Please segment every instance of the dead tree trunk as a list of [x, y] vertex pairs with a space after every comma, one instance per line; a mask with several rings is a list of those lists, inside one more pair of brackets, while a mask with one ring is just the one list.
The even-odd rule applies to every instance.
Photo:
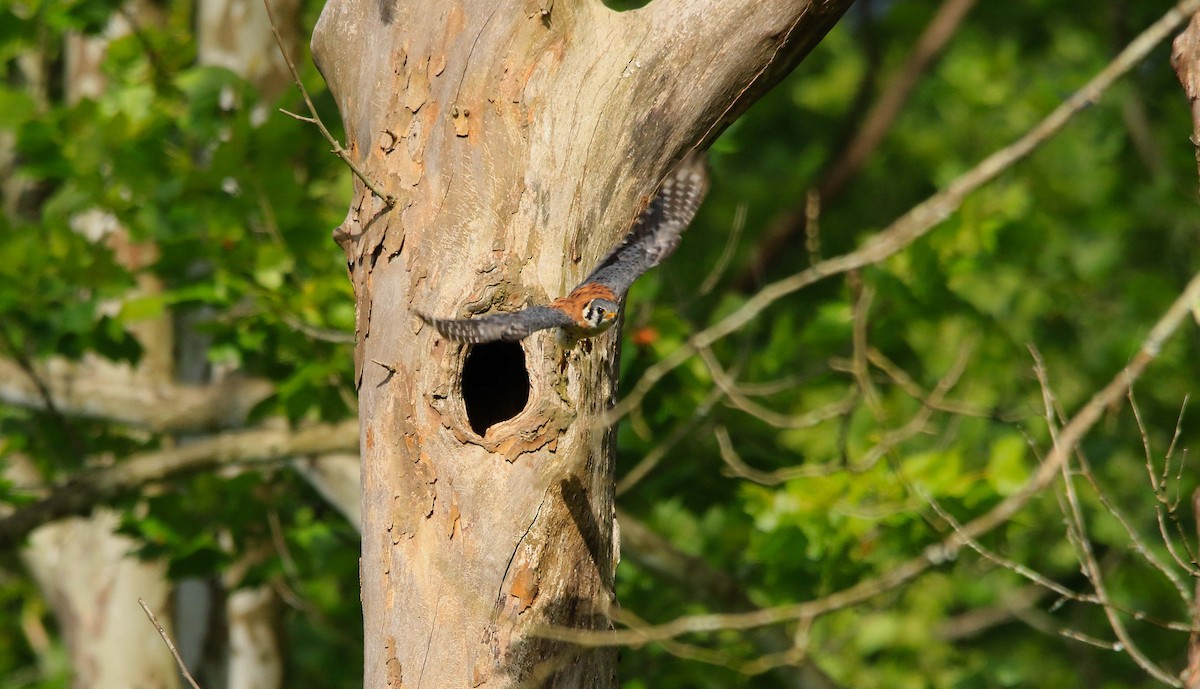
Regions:
[[617, 14], [596, 0], [460, 0], [455, 1], [329, 0], [313, 35], [313, 56], [329, 83], [347, 129], [347, 145], [368, 175], [397, 201], [391, 209], [359, 184], [347, 218], [334, 234], [345, 251], [357, 297], [363, 505], [362, 589], [365, 629], [365, 687], [450, 687], [477, 686], [615, 687], [615, 651], [579, 653], [529, 634], [533, 623], [601, 629], [609, 624], [615, 556], [612, 434], [591, 419], [615, 398], [618, 329], [564, 355], [544, 333], [517, 344], [468, 347], [445, 341], [419, 322], [413, 311], [456, 317], [544, 302], [565, 294], [618, 241], [665, 172], [690, 148], [705, 145], [745, 107], [795, 65], [839, 17], [851, 0], [656, 0], [640, 10]]

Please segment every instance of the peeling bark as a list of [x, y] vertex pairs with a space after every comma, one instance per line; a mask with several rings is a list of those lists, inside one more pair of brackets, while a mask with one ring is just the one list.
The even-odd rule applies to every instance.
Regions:
[[[619, 329], [563, 354], [548, 335], [535, 335], [518, 345], [528, 376], [528, 403], [512, 418], [474, 429], [461, 391], [464, 363], [485, 350], [445, 341], [415, 318], [414, 309], [451, 318], [545, 302], [567, 293], [624, 233], [662, 176], [687, 150], [708, 144], [730, 121], [804, 56], [848, 6], [849, 0], [763, 0], [752, 2], [657, 0], [641, 10], [617, 14], [593, 0], [546, 5], [526, 0], [421, 3], [390, 0], [330, 0], [313, 36], [313, 54], [339, 105], [352, 155], [397, 203], [391, 210], [359, 184], [347, 218], [333, 234], [345, 252], [356, 294], [363, 491], [362, 593], [366, 631], [365, 686], [616, 687], [614, 649], [578, 651], [531, 635], [531, 624], [607, 628], [616, 560], [612, 434], [593, 420], [615, 397]], [[494, 390], [497, 405], [523, 391]]]

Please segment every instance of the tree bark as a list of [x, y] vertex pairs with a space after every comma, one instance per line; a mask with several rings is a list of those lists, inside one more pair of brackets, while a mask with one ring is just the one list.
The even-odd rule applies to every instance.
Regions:
[[[1185, 689], [1200, 689], [1200, 632], [1193, 631], [1189, 637], [1188, 650], [1188, 664], [1181, 676]], [[1196, 591], [1193, 604], [1192, 617], [1193, 629], [1200, 628], [1200, 580], [1197, 580], [1195, 587]], [[1200, 536], [1200, 489], [1196, 489], [1192, 495], [1192, 501], [1193, 517], [1196, 521], [1197, 535]], [[1196, 26], [1196, 21], [1194, 17], [1192, 26]]]
[[[533, 635], [537, 623], [597, 629], [608, 626], [615, 563], [612, 435], [593, 420], [615, 397], [619, 328], [564, 354], [549, 336], [538, 334], [517, 345], [461, 346], [422, 326], [413, 311], [456, 317], [544, 302], [567, 293], [622, 236], [660, 179], [689, 149], [709, 143], [732, 119], [801, 59], [849, 5], [849, 0], [762, 0], [734, 3], [718, 0], [658, 0], [637, 11], [616, 13], [595, 0], [481, 0], [419, 3], [390, 0], [329, 0], [314, 31], [313, 52], [341, 111], [352, 156], [397, 203], [390, 209], [358, 183], [349, 214], [334, 236], [345, 251], [356, 295], [363, 490], [362, 593], [365, 629], [365, 687], [450, 687], [475, 686], [615, 687], [615, 650], [579, 652]], [[483, 369], [476, 387], [471, 366]]]

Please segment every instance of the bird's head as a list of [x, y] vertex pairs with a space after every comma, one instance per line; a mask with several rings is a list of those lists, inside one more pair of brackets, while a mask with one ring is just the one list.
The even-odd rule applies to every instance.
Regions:
[[590, 328], [601, 332], [612, 326], [618, 314], [619, 305], [614, 301], [604, 298], [594, 298], [587, 303], [583, 312], [583, 318]]

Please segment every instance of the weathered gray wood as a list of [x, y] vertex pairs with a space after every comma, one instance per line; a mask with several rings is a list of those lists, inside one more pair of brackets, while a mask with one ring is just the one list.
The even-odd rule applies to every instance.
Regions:
[[477, 436], [468, 422], [460, 387], [466, 347], [444, 341], [414, 316], [414, 309], [448, 318], [549, 300], [566, 293], [625, 232], [659, 179], [689, 148], [705, 144], [808, 51], [848, 6], [850, 0], [656, 0], [641, 10], [617, 14], [594, 0], [437, 0], [329, 0], [313, 36], [313, 53], [338, 102], [353, 155], [398, 203], [391, 210], [360, 187], [336, 238], [345, 250], [357, 298], [363, 493], [362, 593], [366, 631], [365, 687], [448, 687], [479, 686], [616, 687], [614, 650], [579, 654], [527, 634], [531, 623], [607, 627], [615, 565], [612, 434], [590, 421], [615, 396], [618, 329], [563, 356], [547, 333], [523, 341], [531, 388], [525, 411]]

